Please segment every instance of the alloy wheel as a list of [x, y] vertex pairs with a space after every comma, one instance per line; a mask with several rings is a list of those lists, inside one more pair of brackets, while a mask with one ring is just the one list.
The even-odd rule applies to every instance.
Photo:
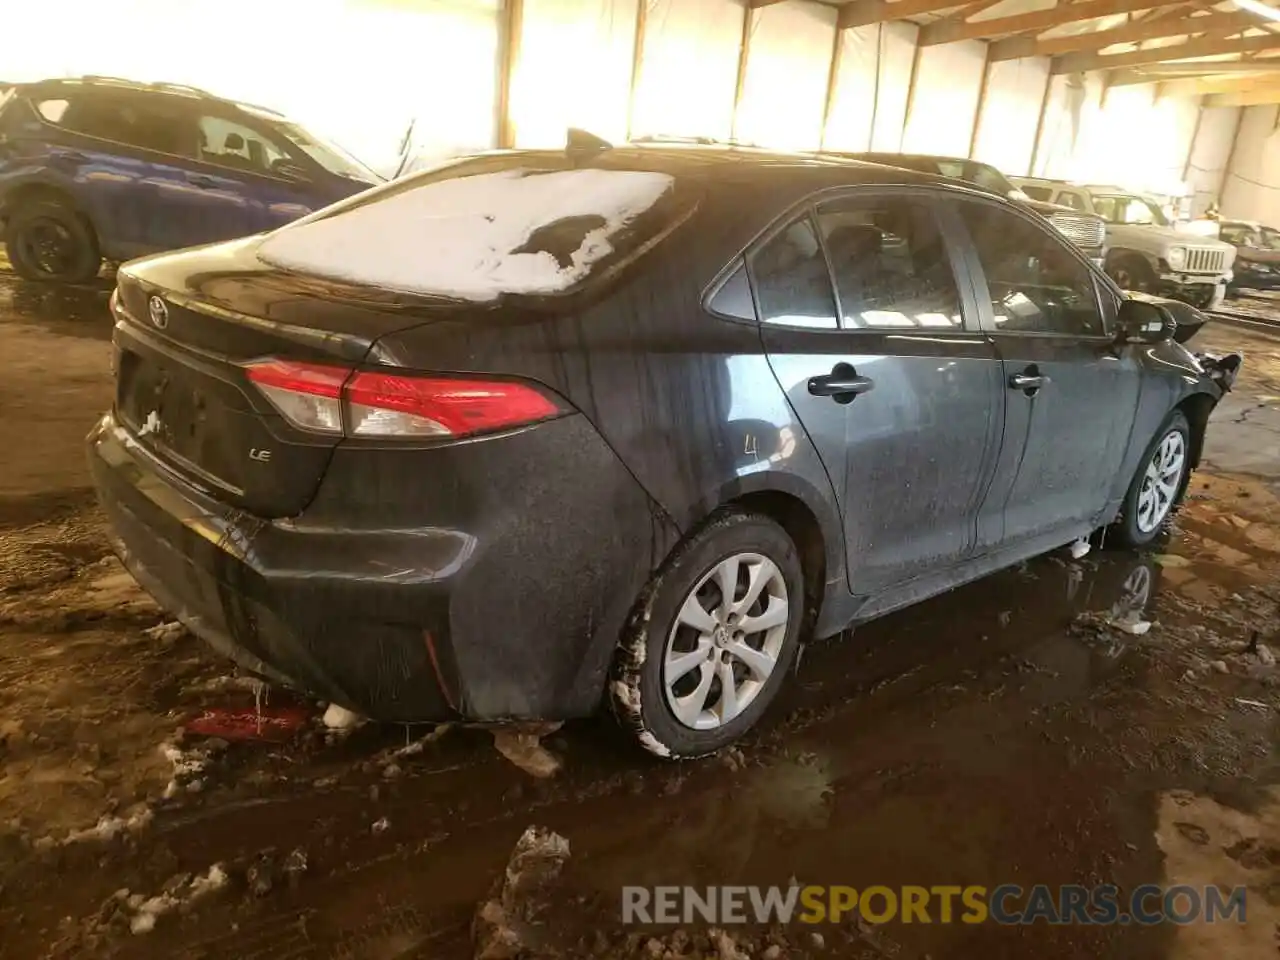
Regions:
[[1144, 474], [1137, 501], [1136, 526], [1141, 533], [1149, 534], [1158, 529], [1168, 516], [1177, 495], [1186, 461], [1186, 445], [1184, 436], [1179, 430], [1172, 430], [1164, 437], [1151, 456]]
[[667, 702], [677, 720], [686, 727], [698, 730], [716, 729], [740, 715], [760, 693], [776, 667], [787, 634], [790, 612], [787, 584], [779, 567], [765, 556], [753, 553], [738, 553], [721, 560], [701, 577], [682, 603], [667, 639], [661, 671]]

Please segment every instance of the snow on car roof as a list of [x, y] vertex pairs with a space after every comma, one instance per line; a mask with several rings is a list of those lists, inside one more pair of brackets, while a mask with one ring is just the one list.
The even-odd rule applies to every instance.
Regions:
[[[590, 168], [549, 171], [519, 168], [429, 182], [417, 188], [395, 183], [383, 189], [384, 196], [370, 198], [330, 215], [288, 226], [267, 237], [257, 252], [262, 260], [285, 269], [404, 292], [479, 302], [492, 301], [505, 294], [553, 294], [567, 290], [587, 277], [593, 266], [614, 251], [610, 239], [672, 189], [674, 178], [666, 173]], [[571, 248], [552, 251], [534, 235], [558, 224], [570, 224]]]

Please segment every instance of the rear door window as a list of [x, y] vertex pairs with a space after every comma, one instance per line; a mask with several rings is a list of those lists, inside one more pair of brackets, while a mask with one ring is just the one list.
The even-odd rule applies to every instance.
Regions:
[[838, 328], [835, 302], [828, 265], [811, 218], [806, 214], [788, 224], [751, 257], [750, 263], [761, 322], [779, 325], [831, 329]]
[[851, 197], [822, 204], [818, 210], [818, 221], [834, 273], [843, 326], [852, 329], [961, 329], [963, 325], [960, 295], [951, 261], [933, 212], [923, 204], [906, 198], [863, 198]]
[[80, 95], [64, 100], [45, 100], [37, 107], [42, 116], [51, 123], [81, 134], [156, 152], [190, 158], [195, 156], [196, 136], [194, 125], [177, 111], [169, 109], [159, 99], [103, 95]]

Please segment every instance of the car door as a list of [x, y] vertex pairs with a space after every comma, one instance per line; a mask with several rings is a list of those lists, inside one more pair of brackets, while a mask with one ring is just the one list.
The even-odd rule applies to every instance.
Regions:
[[971, 276], [976, 287], [982, 317], [1004, 365], [1005, 440], [1000, 469], [979, 523], [979, 545], [988, 549], [1003, 543], [1039, 539], [1048, 544], [1082, 533], [1104, 513], [1127, 447], [1140, 392], [1140, 369], [1132, 351], [1116, 350], [1098, 276], [1078, 252], [1052, 231], [1009, 205], [972, 198], [956, 200], [956, 209], [970, 239]]
[[749, 258], [764, 345], [775, 374], [824, 461], [841, 505], [851, 591], [866, 598], [930, 570], [960, 562], [973, 550], [977, 513], [997, 460], [1003, 414], [999, 364], [990, 341], [965, 319], [975, 311], [973, 301], [963, 299], [940, 226], [922, 195], [871, 191], [828, 197], [796, 217]]

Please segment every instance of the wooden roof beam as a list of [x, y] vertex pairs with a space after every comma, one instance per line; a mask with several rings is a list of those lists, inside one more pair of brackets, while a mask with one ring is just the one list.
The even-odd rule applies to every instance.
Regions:
[[1202, 103], [1203, 107], [1244, 107], [1265, 104], [1280, 103], [1280, 82], [1271, 86], [1248, 91], [1229, 93], [1213, 94], [1206, 97]]
[[1127, 43], [1138, 43], [1150, 40], [1219, 30], [1237, 32], [1257, 24], [1257, 17], [1247, 13], [1227, 13], [1153, 21], [1141, 20], [1112, 29], [1069, 36], [1040, 39], [1033, 37], [1011, 39], [994, 42], [991, 49], [992, 59], [997, 61], [1036, 56], [1053, 56], [1082, 51], [1097, 51], [1114, 44]]
[[1190, 78], [1161, 81], [1158, 90], [1158, 96], [1194, 97], [1218, 94], [1247, 93], [1280, 85], [1280, 63], [1276, 63], [1273, 72], [1251, 76]]
[[844, 29], [887, 21], [905, 19], [917, 15], [951, 9], [964, 5], [965, 0], [897, 0], [890, 2], [883, 0], [856, 0], [840, 7], [838, 27]]
[[[1055, 59], [1051, 68], [1052, 73], [1061, 74], [1125, 68], [1214, 56], [1276, 50], [1280, 50], [1280, 36], [1269, 35], [1226, 40], [1191, 40], [1187, 42], [1125, 53], [1105, 55], [1096, 53], [1074, 54]], [[1208, 72], [1212, 72], [1212, 64], [1196, 64]]]
[[1061, 3], [1051, 9], [972, 22], [930, 24], [921, 28], [918, 41], [922, 46], [966, 40], [995, 37], [1032, 30], [1040, 32], [1068, 23], [1090, 20], [1111, 15], [1155, 8], [1166, 4], [1168, 0], [1084, 0], [1069, 5]]

